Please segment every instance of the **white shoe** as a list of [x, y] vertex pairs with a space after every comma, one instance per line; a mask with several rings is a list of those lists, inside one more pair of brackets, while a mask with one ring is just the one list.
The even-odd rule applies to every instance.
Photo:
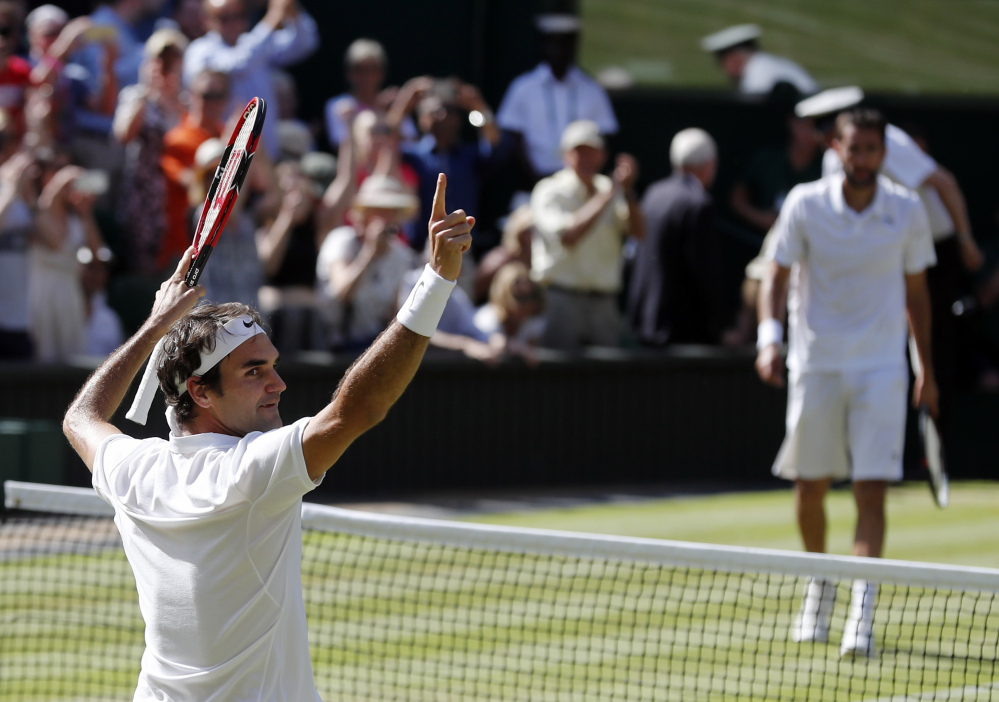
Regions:
[[840, 653], [842, 657], [872, 657], [876, 655], [876, 645], [873, 624], [874, 607], [877, 593], [877, 585], [862, 580], [858, 580], [853, 583], [850, 609], [844, 629], [843, 637], [841, 642]]
[[800, 643], [810, 642], [821, 643], [828, 642], [829, 624], [835, 600], [836, 590], [834, 584], [823, 580], [809, 579], [806, 585], [805, 593], [800, 610], [791, 629], [791, 640]]

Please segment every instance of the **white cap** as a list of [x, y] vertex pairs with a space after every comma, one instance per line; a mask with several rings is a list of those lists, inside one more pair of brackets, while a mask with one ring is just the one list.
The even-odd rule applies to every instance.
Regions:
[[601, 149], [605, 148], [605, 143], [596, 123], [590, 120], [577, 120], [567, 125], [561, 137], [560, 144], [560, 149], [564, 153], [583, 145]]
[[397, 179], [389, 176], [379, 175], [370, 175], [362, 182], [354, 201], [354, 206], [360, 208], [394, 209], [402, 211], [402, 216], [407, 218], [415, 215], [419, 207], [419, 200]]
[[673, 167], [678, 168], [697, 166], [716, 158], [717, 152], [715, 141], [705, 130], [697, 128], [688, 128], [677, 133], [672, 140], [670, 148], [670, 160]]
[[702, 49], [711, 52], [721, 52], [743, 43], [757, 39], [763, 34], [761, 28], [755, 24], [744, 24], [730, 27], [702, 38], [701, 43]]
[[209, 138], [200, 144], [196, 150], [194, 160], [194, 165], [198, 168], [203, 170], [211, 166], [222, 157], [226, 147], [225, 142], [217, 138]]
[[548, 34], [571, 34], [578, 33], [581, 28], [581, 20], [577, 15], [569, 14], [552, 14], [539, 14], [535, 20], [536, 26], [541, 33]]
[[798, 117], [805, 118], [819, 117], [839, 112], [859, 104], [864, 99], [864, 91], [856, 85], [829, 89], [798, 102], [795, 107], [795, 113]]
[[144, 54], [146, 58], [154, 58], [160, 56], [168, 47], [172, 47], [181, 53], [185, 51], [189, 43], [187, 37], [178, 30], [168, 27], [158, 29], [146, 40], [144, 47]]
[[69, 17], [65, 10], [52, 4], [46, 4], [38, 7], [31, 11], [25, 19], [25, 25], [30, 31], [34, 26], [51, 25], [63, 26], [68, 22]]

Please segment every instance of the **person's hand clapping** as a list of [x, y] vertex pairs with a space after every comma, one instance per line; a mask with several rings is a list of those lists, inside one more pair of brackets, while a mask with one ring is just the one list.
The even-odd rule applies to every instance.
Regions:
[[626, 191], [632, 189], [638, 177], [638, 162], [633, 156], [623, 153], [618, 155], [612, 177], [614, 183], [618, 185]]
[[453, 281], [457, 280], [461, 270], [462, 256], [470, 247], [472, 242], [471, 231], [475, 223], [475, 218], [468, 216], [461, 208], [449, 214], [446, 212], [445, 197], [447, 178], [442, 172], [438, 178], [433, 200], [431, 217], [428, 226], [430, 241], [430, 253], [429, 262], [434, 271], [443, 278]]

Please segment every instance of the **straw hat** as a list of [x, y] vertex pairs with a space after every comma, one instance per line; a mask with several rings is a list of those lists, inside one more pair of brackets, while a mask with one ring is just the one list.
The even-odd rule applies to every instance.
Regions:
[[383, 209], [398, 210], [401, 218], [408, 219], [416, 215], [419, 208], [419, 200], [397, 179], [389, 176], [377, 175], [371, 175], [362, 182], [354, 201], [354, 207], [358, 209]]

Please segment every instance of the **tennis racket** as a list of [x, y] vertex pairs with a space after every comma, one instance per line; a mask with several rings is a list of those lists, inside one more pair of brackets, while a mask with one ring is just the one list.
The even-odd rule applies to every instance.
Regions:
[[258, 145], [266, 114], [266, 102], [255, 96], [247, 105], [234, 128], [210, 186], [194, 236], [194, 252], [190, 267], [185, 277], [186, 286], [191, 287], [196, 285], [227, 221], [249, 169], [252, 158]]
[[926, 407], [921, 407], [919, 414], [919, 428], [924, 454], [923, 462], [928, 473], [930, 486], [934, 500], [940, 508], [946, 508], [949, 502], [949, 481], [947, 473], [943, 445], [935, 421]]

